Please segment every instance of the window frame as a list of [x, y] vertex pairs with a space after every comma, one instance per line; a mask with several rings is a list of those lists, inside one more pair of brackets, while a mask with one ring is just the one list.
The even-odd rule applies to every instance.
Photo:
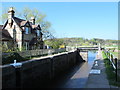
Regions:
[[30, 34], [31, 32], [30, 31], [30, 27], [26, 26], [25, 29], [25, 34]]

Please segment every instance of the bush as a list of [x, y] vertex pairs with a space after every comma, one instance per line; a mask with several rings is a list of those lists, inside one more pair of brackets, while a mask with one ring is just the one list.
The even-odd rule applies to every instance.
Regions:
[[2, 57], [2, 64], [5, 65], [3, 64], [13, 63], [15, 59], [16, 60], [18, 61], [16, 62], [24, 61], [26, 59], [22, 57], [19, 55], [20, 54], [13, 52], [15, 53], [9, 53], [11, 54], [7, 57]]

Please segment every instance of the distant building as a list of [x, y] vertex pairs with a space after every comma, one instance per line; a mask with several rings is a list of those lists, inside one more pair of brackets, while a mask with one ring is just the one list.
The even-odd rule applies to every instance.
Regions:
[[36, 49], [43, 49], [43, 42], [42, 35], [44, 34], [42, 34], [40, 25], [36, 24], [35, 23], [35, 18], [33, 17], [31, 17], [31, 20], [27, 21], [28, 20], [21, 19], [17, 17], [14, 16], [15, 12], [12, 7], [10, 8], [9, 8], [7, 21], [6, 21], [4, 25], [0, 25], [0, 32], [2, 32], [2, 44], [6, 44], [8, 47], [9, 48], [17, 47], [17, 49], [18, 47], [21, 51], [23, 47], [24, 48], [27, 50]]

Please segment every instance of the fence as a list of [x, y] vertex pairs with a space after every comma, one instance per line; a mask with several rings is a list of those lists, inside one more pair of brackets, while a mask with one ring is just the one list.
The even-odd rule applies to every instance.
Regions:
[[107, 57], [109, 60], [109, 64], [112, 65], [113, 69], [114, 68], [116, 75], [116, 82], [117, 80], [117, 61], [118, 61], [116, 57], [111, 53], [109, 51], [105, 51], [105, 53]]
[[[67, 50], [64, 48], [60, 49], [47, 49], [33, 50], [29, 50], [18, 52], [17, 52], [20, 56], [25, 57], [37, 56], [42, 55], [40, 56], [44, 55], [47, 55], [48, 53], [48, 55], [56, 53], [65, 52]], [[2, 53], [2, 56], [5, 57], [9, 56], [11, 53], [12, 53], [14, 52], [12, 52], [7, 53]]]

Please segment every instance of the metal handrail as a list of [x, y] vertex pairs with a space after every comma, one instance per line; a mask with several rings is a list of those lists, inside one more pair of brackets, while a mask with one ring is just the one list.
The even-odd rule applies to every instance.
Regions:
[[[112, 57], [109, 58], [109, 56], [106, 54], [107, 58], [108, 57], [111, 63], [114, 69], [116, 69], [116, 67], [114, 63], [111, 58]], [[107, 51], [108, 52], [105, 52], [110, 54], [110, 56], [112, 55], [115, 59], [115, 56], [111, 53]]]
[[[116, 72], [116, 81], [117, 81], [117, 58], [113, 54], [107, 51], [106, 51], [106, 53], [105, 53], [109, 60], [110, 61], [114, 69], [115, 69], [115, 72]], [[115, 58], [115, 65], [114, 62], [112, 61], [113, 58]], [[111, 54], [114, 57], [111, 59]], [[107, 55], [109, 53], [109, 56]], [[109, 57], [110, 56], [110, 57]]]

